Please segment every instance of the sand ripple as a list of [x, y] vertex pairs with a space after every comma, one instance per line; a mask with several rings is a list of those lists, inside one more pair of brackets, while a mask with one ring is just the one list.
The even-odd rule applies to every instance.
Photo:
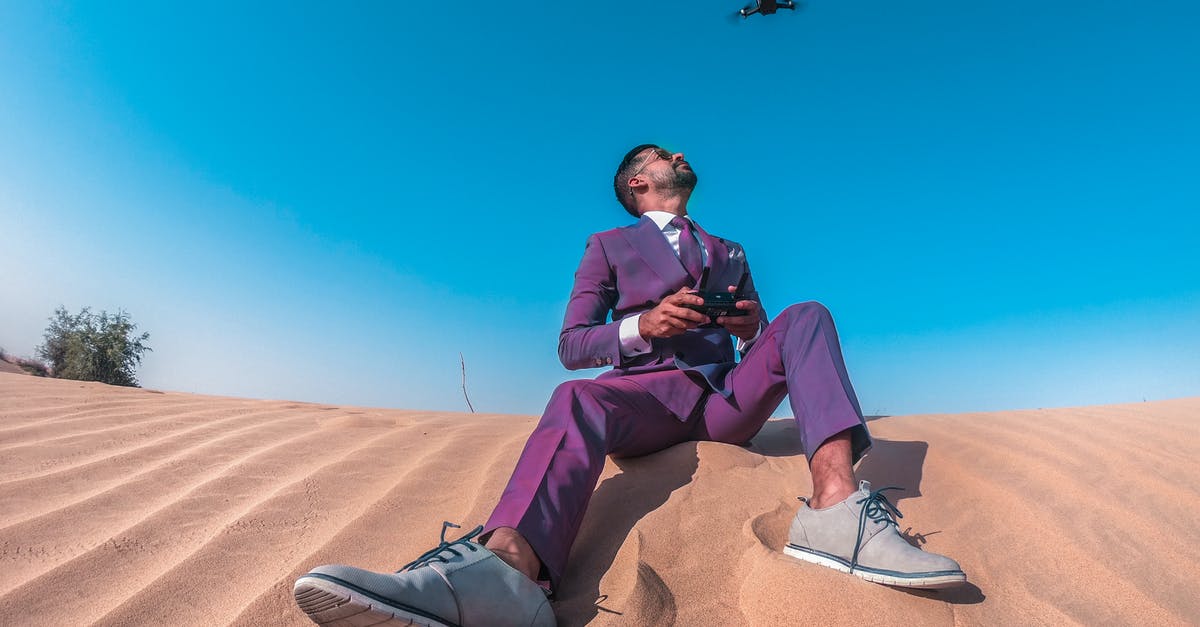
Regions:
[[[710, 443], [685, 443], [652, 456], [608, 463], [593, 499], [555, 608], [561, 624], [684, 625], [885, 622], [917, 625], [1114, 623], [1200, 624], [1200, 530], [1196, 522], [1200, 398], [1117, 406], [885, 418], [870, 423], [878, 444], [857, 472], [880, 485], [901, 485], [902, 530], [914, 545], [958, 558], [972, 585], [952, 591], [913, 593], [867, 583], [781, 555], [792, 513], [812, 487], [792, 422], [771, 420], [749, 448]], [[0, 624], [27, 625], [309, 625], [291, 599], [291, 581], [314, 565], [335, 562], [391, 571], [434, 544], [443, 519], [471, 526], [483, 522], [500, 492], [536, 418], [388, 410], [165, 393], [0, 373]]]

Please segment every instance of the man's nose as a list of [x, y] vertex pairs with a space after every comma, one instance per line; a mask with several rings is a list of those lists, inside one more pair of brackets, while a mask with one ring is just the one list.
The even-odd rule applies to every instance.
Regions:
[[685, 161], [685, 156], [683, 152], [679, 152], [672, 155], [672, 162]]

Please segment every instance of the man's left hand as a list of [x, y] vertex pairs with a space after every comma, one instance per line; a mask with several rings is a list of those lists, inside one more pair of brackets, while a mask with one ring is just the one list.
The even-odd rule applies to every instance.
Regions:
[[[738, 309], [747, 311], [747, 315], [731, 317], [723, 316], [717, 318], [717, 324], [725, 328], [733, 335], [747, 342], [758, 333], [760, 324], [760, 309], [758, 301], [748, 300], [739, 300], [735, 305]], [[727, 291], [734, 293], [738, 289], [734, 286], [729, 286]]]

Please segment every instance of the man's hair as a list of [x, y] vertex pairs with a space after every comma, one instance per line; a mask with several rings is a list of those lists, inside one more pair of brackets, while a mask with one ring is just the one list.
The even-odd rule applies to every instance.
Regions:
[[614, 178], [614, 189], [617, 199], [627, 212], [635, 218], [639, 217], [635, 204], [634, 197], [629, 185], [629, 180], [641, 163], [637, 158], [639, 154], [647, 149], [660, 148], [655, 144], [641, 144], [628, 151], [620, 163]]

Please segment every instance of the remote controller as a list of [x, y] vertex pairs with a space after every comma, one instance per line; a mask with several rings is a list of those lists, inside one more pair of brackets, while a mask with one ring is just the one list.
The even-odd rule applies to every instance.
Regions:
[[685, 307], [699, 312], [708, 317], [711, 325], [715, 325], [718, 317], [738, 317], [748, 315], [748, 311], [736, 308], [736, 302], [744, 300], [743, 289], [749, 273], [743, 272], [735, 292], [706, 290], [709, 269], [705, 268], [701, 276], [699, 289], [693, 292], [705, 300], [703, 305], [685, 305]]

